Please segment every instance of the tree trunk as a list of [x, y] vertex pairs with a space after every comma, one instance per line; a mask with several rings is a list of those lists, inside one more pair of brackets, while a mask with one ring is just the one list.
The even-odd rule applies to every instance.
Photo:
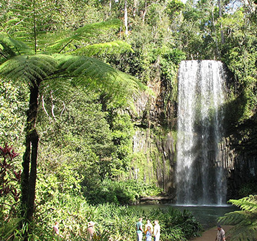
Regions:
[[126, 37], [128, 34], [128, 22], [127, 7], [127, 0], [125, 0], [124, 13], [124, 19], [125, 31]]
[[[225, 43], [224, 38], [224, 34], [222, 28], [222, 24], [220, 25], [221, 31], [220, 29], [221, 39], [221, 44], [223, 45]], [[222, 18], [222, 7], [221, 0], [218, 0], [219, 13], [219, 17]]]
[[[24, 219], [25, 217], [23, 224], [27, 224], [32, 221], [34, 210], [36, 180], [37, 170], [37, 165], [38, 145], [39, 139], [38, 134], [36, 128], [36, 122], [38, 110], [39, 85], [41, 83], [38, 81], [37, 83], [30, 86], [30, 97], [29, 108], [27, 111], [26, 135], [25, 148], [25, 152], [23, 158], [23, 164], [22, 162], [23, 169], [21, 187], [21, 204], [22, 212], [21, 214]], [[27, 233], [25, 236], [24, 240], [27, 240]]]

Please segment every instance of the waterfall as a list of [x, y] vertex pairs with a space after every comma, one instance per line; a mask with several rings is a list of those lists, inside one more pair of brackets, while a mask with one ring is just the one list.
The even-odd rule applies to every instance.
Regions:
[[223, 134], [223, 113], [222, 106], [224, 103], [224, 86], [225, 84], [223, 70], [223, 64], [219, 61], [208, 60], [196, 61], [182, 61], [180, 65], [178, 79], [178, 113], [177, 154], [176, 181], [177, 203], [189, 205], [191, 204], [202, 205], [221, 205], [226, 203], [226, 178], [224, 175], [224, 170], [223, 163], [219, 156], [219, 147]]

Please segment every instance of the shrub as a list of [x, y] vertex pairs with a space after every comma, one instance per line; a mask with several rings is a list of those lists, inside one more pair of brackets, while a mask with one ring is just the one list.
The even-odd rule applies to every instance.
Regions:
[[84, 194], [87, 199], [89, 203], [93, 204], [112, 203], [124, 205], [128, 204], [132, 204], [137, 202], [141, 196], [151, 195], [155, 195], [161, 192], [160, 189], [142, 182], [137, 182], [136, 180], [118, 181], [113, 181], [109, 179], [104, 179], [104, 181], [96, 184], [91, 183], [91, 187], [84, 187]]

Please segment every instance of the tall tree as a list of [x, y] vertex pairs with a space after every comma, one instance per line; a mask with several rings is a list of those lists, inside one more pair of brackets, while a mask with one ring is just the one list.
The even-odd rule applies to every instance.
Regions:
[[[25, 223], [32, 220], [35, 207], [35, 195], [37, 171], [37, 163], [39, 140], [39, 136], [37, 130], [38, 102], [40, 94], [45, 89], [52, 89], [60, 93], [67, 90], [70, 84], [87, 86], [89, 88], [97, 88], [122, 101], [132, 100], [132, 97], [139, 85], [137, 80], [117, 70], [97, 59], [84, 56], [87, 55], [94, 55], [102, 51], [107, 52], [128, 50], [129, 46], [119, 41], [106, 44], [95, 45], [90, 47], [86, 45], [85, 38], [89, 38], [95, 36], [100, 29], [110, 29], [119, 28], [120, 23], [116, 21], [87, 25], [71, 33], [65, 34], [65, 38], [59, 38], [57, 42], [56, 36], [49, 34], [39, 36], [36, 21], [39, 16], [34, 14], [33, 28], [31, 38], [27, 45], [8, 36], [4, 32], [0, 36], [1, 55], [0, 62], [0, 75], [2, 79], [8, 79], [14, 81], [21, 81], [27, 84], [29, 91], [29, 107], [27, 111], [25, 148], [22, 165], [23, 167], [21, 188], [22, 194], [21, 201], [22, 215], [25, 219]], [[35, 13], [35, 0], [32, 4], [33, 13]], [[47, 35], [48, 44], [42, 41]], [[61, 55], [66, 52], [69, 51], [70, 55]], [[55, 38], [53, 42], [50, 41], [51, 37]], [[47, 49], [47, 54], [42, 51]]]

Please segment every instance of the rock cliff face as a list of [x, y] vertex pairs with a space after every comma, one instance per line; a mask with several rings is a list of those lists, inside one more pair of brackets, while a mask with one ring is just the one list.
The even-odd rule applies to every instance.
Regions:
[[[133, 141], [133, 151], [138, 155], [133, 165], [131, 172], [132, 178], [141, 179], [148, 183], [153, 183], [161, 188], [167, 193], [175, 198], [175, 175], [176, 153], [176, 133], [177, 111], [177, 102], [168, 98], [173, 90], [168, 82], [160, 79], [156, 79], [149, 83], [148, 87], [154, 93], [143, 93], [137, 100], [135, 105], [137, 114], [132, 114], [135, 125], [135, 133]], [[253, 117], [248, 121], [238, 126], [237, 118], [238, 108], [238, 99], [236, 103], [227, 103], [225, 107], [226, 113], [225, 122], [226, 120], [226, 131], [221, 144], [220, 142], [220, 156], [225, 172], [225, 177], [227, 180], [227, 200], [231, 198], [238, 198], [251, 193], [256, 185], [257, 181], [257, 118]], [[229, 90], [229, 86], [234, 84], [233, 76], [229, 73], [227, 83]]]
[[225, 160], [224, 164], [226, 168], [227, 172], [227, 199], [236, 198], [240, 198], [247, 195], [257, 193], [257, 148], [256, 150], [257, 142], [257, 131], [256, 126], [257, 126], [255, 121], [250, 120], [241, 125], [234, 126], [223, 143], [223, 149]]
[[176, 103], [169, 100], [165, 102], [166, 97], [169, 96], [170, 86], [165, 81], [155, 80], [148, 84], [148, 88], [153, 91], [150, 93], [143, 93], [137, 100], [135, 105], [137, 114], [137, 116], [133, 116], [135, 124], [135, 134], [133, 140], [133, 151], [139, 155], [142, 155], [142, 163], [135, 162], [132, 171], [132, 175], [137, 178], [141, 178], [148, 183], [153, 183], [162, 188], [168, 194], [174, 193], [174, 171], [175, 157], [176, 135], [174, 130], [176, 129], [176, 109], [175, 107]]

